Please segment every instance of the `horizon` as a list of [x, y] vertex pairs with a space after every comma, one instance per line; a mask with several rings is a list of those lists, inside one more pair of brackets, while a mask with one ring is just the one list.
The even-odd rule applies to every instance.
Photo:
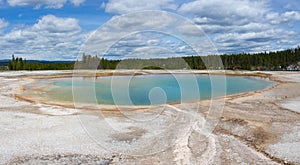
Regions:
[[[200, 0], [195, 1], [187, 0], [173, 1], [175, 0], [154, 1], [149, 5], [144, 5], [148, 2], [144, 0], [133, 0], [129, 1], [115, 0], [94, 1], [80, 0], [57, 1], [57, 0], [36, 1], [20, 0], [0, 0], [0, 12], [7, 13], [0, 16], [0, 45], [3, 49], [0, 50], [0, 59], [10, 59], [11, 54], [28, 59], [54, 61], [76, 60], [81, 54], [80, 48], [91, 34], [100, 27], [105, 25], [113, 19], [135, 12], [147, 10], [158, 10], [172, 13], [187, 18], [199, 28], [203, 30], [205, 36], [212, 42], [216, 49], [218, 54], [234, 54], [242, 52], [251, 53], [258, 53], [268, 51], [279, 51], [297, 47], [300, 39], [300, 16], [300, 4], [292, 0], [282, 1], [277, 0], [263, 2], [255, 0], [236, 1], [232, 0], [224, 2], [219, 0], [208, 1]], [[183, 54], [193, 55], [185, 44], [169, 36], [161, 38], [147, 35], [141, 36], [135, 35], [124, 39], [121, 44], [117, 43], [114, 48], [119, 50], [114, 52], [120, 54], [111, 54], [111, 57], [122, 56], [120, 52], [129, 54], [133, 52], [138, 52], [140, 57], [160, 55], [168, 57], [167, 55], [168, 51], [160, 49], [154, 49], [150, 46], [168, 47], [180, 56]], [[167, 26], [170, 20], [167, 16], [162, 22], [157, 22], [153, 17], [145, 15], [136, 16], [135, 20], [153, 20], [148, 23], [157, 26], [163, 24]], [[136, 25], [129, 22], [125, 22], [122, 26], [131, 28]], [[183, 29], [183, 33], [190, 33], [190, 29]], [[109, 40], [114, 36], [108, 36], [103, 37]]]
[[[139, 60], [143, 60], [160, 59], [178, 58], [191, 57], [196, 57], [201, 55], [193, 56], [188, 55], [184, 56], [174, 56], [158, 58], [157, 57], [151, 58], [134, 58], [116, 59], [109, 59], [104, 56], [95, 55], [85, 54], [86, 55], [94, 57], [103, 58], [110, 61], [125, 60], [132, 59]], [[300, 48], [300, 45], [297, 46], [292, 48], [289, 48], [282, 50], [271, 51], [255, 52], [252, 53], [242, 52], [231, 54], [212, 54], [201, 56], [204, 57], [209, 56], [213, 56], [234, 55], [242, 55], [240, 54], [254, 55], [258, 54], [267, 53], [267, 54], [272, 53], [289, 50], [293, 49], [297, 49]], [[72, 59], [68, 59], [54, 60], [40, 59], [42, 60], [36, 59], [28, 59], [24, 58], [21, 56], [15, 56], [15, 58], [21, 58], [26, 60], [27, 61], [37, 61], [54, 62], [75, 62], [82, 58]], [[11, 61], [11, 58], [3, 59], [0, 58], [0, 61], [7, 61], [5, 60]]]

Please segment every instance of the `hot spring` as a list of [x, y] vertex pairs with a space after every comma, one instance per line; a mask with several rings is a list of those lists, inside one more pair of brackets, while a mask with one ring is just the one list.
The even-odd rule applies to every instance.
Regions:
[[245, 76], [231, 76], [213, 75], [191, 74], [148, 74], [150, 75], [127, 76], [111, 76], [92, 78], [82, 78], [78, 77], [74, 78], [67, 78], [45, 79], [39, 81], [44, 87], [38, 92], [38, 96], [48, 100], [64, 103], [69, 103], [74, 101], [82, 103], [92, 103], [114, 105], [153, 105], [168, 103], [175, 103], [200, 100], [252, 91], [260, 90], [275, 84], [276, 83], [268, 80], [269, 79]]

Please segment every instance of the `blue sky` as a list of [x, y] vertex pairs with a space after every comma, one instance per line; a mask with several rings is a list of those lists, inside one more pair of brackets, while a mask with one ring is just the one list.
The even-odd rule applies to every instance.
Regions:
[[[137, 12], [148, 10], [159, 10], [177, 14], [191, 21], [194, 25], [202, 29], [219, 54], [228, 53], [274, 51], [289, 48], [297, 47], [300, 43], [300, 4], [299, 0], [265, 0], [261, 1], [257, 0], [193, 0], [115, 0], [4, 0], [0, 0], [0, 59], [8, 59], [13, 54], [29, 59], [62, 60], [74, 60], [77, 56], [83, 52], [82, 46], [92, 39], [103, 40], [110, 40], [117, 39], [110, 36], [119, 35], [123, 35], [123, 32], [130, 28], [135, 29], [135, 26], [140, 26], [139, 30], [151, 30], [152, 27], [168, 23], [172, 24], [172, 16], [167, 16], [163, 19], [154, 18], [147, 13], [139, 13], [145, 15], [134, 17], [134, 14], [131, 15], [133, 18], [122, 24], [124, 29], [120, 28], [122, 20], [117, 22], [110, 21], [106, 27], [114, 29], [119, 29], [120, 33], [114, 30], [102, 32], [96, 37], [96, 30], [104, 30], [103, 26], [111, 19]], [[151, 35], [144, 33], [139, 34], [125, 35], [119, 43], [115, 43], [108, 52], [112, 52], [113, 56], [127, 54], [134, 57], [143, 57], [172, 56], [167, 54], [176, 53], [183, 56], [190, 55], [195, 55], [189, 46], [176, 38], [165, 40], [171, 36], [163, 36], [157, 33]], [[186, 34], [191, 32], [189, 28], [182, 28], [181, 34]], [[106, 52], [94, 49], [100, 55]], [[198, 36], [204, 36], [200, 32]], [[100, 47], [103, 45], [97, 45], [94, 47]], [[167, 24], [165, 27], [171, 28]], [[192, 37], [198, 35], [194, 33]]]

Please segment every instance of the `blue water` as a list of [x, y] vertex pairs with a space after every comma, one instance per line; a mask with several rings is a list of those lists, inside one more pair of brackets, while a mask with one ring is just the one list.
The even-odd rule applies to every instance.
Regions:
[[190, 101], [206, 99], [245, 92], [263, 89], [274, 84], [275, 83], [266, 79], [252, 77], [240, 76], [197, 75], [189, 74], [159, 74], [155, 75], [148, 75], [129, 77], [131, 76], [124, 76], [102, 77], [95, 79], [74, 78], [72, 82], [72, 78], [55, 79], [47, 90], [46, 97], [60, 101], [72, 101], [88, 103], [108, 104], [127, 105], [145, 105], [169, 103]]

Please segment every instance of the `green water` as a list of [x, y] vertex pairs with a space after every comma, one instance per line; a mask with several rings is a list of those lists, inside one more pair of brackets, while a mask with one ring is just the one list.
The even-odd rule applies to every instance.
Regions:
[[245, 92], [263, 89], [274, 84], [275, 83], [266, 79], [242, 76], [195, 75], [191, 74], [159, 74], [155, 75], [148, 75], [129, 77], [131, 76], [123, 76], [103, 77], [95, 79], [71, 78], [53, 79], [46, 90], [45, 97], [56, 101], [69, 102], [73, 101], [87, 103], [109, 104], [128, 105], [144, 105], [159, 104], [206, 99]]

